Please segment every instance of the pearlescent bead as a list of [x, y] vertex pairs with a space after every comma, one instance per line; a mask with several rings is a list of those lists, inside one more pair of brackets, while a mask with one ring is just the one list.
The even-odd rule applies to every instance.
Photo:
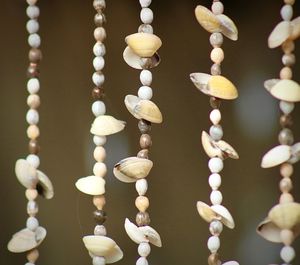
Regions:
[[145, 257], [141, 257], [137, 260], [136, 265], [148, 265], [148, 262], [146, 258]]
[[153, 22], [154, 14], [153, 16], [153, 11], [149, 8], [142, 8], [140, 15], [140, 17], [141, 21], [145, 24], [151, 24]]
[[104, 115], [106, 112], [106, 107], [103, 101], [95, 101], [92, 105], [92, 110], [93, 114], [97, 117], [101, 115]]
[[153, 34], [153, 27], [149, 24], [143, 24], [139, 26], [138, 31], [140, 33], [144, 33]]
[[280, 169], [280, 173], [282, 177], [286, 178], [290, 178], [292, 175], [294, 171], [293, 166], [294, 165], [287, 163], [285, 163], [281, 165]]
[[210, 195], [210, 199], [212, 204], [215, 205], [220, 205], [222, 202], [223, 198], [222, 193], [218, 190], [213, 190]]
[[211, 236], [208, 240], [207, 245], [208, 249], [212, 252], [210, 253], [216, 253], [220, 247], [220, 241], [219, 237], [215, 236]]
[[292, 79], [293, 74], [291, 68], [289, 67], [283, 67], [280, 72], [280, 78], [283, 79]]
[[150, 5], [152, 1], [153, 0], [139, 0], [141, 7], [144, 8], [150, 6]]
[[27, 162], [35, 168], [38, 168], [40, 164], [40, 159], [37, 155], [33, 154], [31, 154], [26, 157]]
[[215, 15], [219, 15], [223, 13], [224, 11], [224, 6], [222, 2], [216, 1], [218, 2], [214, 2], [212, 5], [212, 11]]
[[150, 254], [151, 250], [151, 247], [149, 243], [143, 242], [144, 243], [140, 243], [138, 247], [138, 254], [142, 257], [146, 257]]
[[96, 225], [94, 229], [94, 235], [101, 236], [106, 236], [107, 234], [107, 233], [106, 229], [104, 225]]
[[284, 65], [289, 67], [294, 65], [296, 63], [296, 59], [294, 54], [284, 54], [282, 58], [282, 62]]
[[38, 205], [36, 201], [30, 200], [32, 201], [28, 201], [27, 206], [27, 214], [30, 216], [35, 216], [38, 212]]
[[105, 79], [104, 75], [100, 72], [95, 72], [92, 77], [92, 80], [95, 85], [99, 87], [103, 85], [105, 80]]
[[218, 236], [222, 233], [223, 229], [223, 225], [220, 221], [216, 220], [211, 222], [209, 227], [210, 233], [214, 236]]
[[28, 80], [27, 85], [27, 89], [30, 94], [35, 94], [39, 92], [40, 88], [40, 84], [39, 79], [35, 78], [32, 78]]
[[137, 179], [135, 186], [136, 190], [140, 196], [144, 196], [146, 193], [148, 189], [148, 183], [146, 179], [139, 179], [138, 181]]
[[139, 98], [149, 100], [151, 99], [153, 95], [153, 91], [151, 87], [147, 86], [143, 86], [139, 88], [138, 93]]
[[26, 198], [30, 201], [32, 201], [36, 199], [38, 195], [38, 193], [36, 189], [26, 189], [25, 194]]
[[209, 183], [210, 187], [214, 190], [217, 190], [221, 185], [221, 176], [219, 174], [215, 173], [213, 175], [212, 173], [209, 177]]
[[27, 260], [32, 263], [35, 263], [39, 257], [39, 251], [36, 249], [34, 249], [30, 251], [27, 255]]
[[216, 109], [212, 110], [210, 114], [210, 118], [211, 122], [215, 125], [219, 124], [221, 120], [221, 113], [219, 109]]
[[37, 19], [35, 18], [39, 17], [40, 13], [39, 7], [32, 5], [31, 5], [27, 7], [26, 12], [27, 16], [32, 19]]
[[280, 255], [283, 261], [287, 263], [289, 263], [294, 259], [296, 254], [294, 248], [290, 246], [284, 246], [281, 250]]
[[211, 172], [214, 173], [218, 173], [222, 171], [224, 165], [222, 159], [215, 157], [209, 160], [208, 166]]
[[290, 192], [293, 187], [293, 184], [291, 179], [289, 178], [282, 178], [279, 185], [281, 192], [286, 193]]
[[98, 146], [102, 146], [106, 144], [107, 140], [106, 136], [97, 136], [96, 134], [93, 138], [93, 140], [94, 144]]
[[39, 24], [37, 20], [33, 19], [32, 19], [28, 21], [26, 25], [26, 28], [29, 34], [37, 33], [39, 29]]
[[27, 130], [27, 134], [28, 138], [34, 140], [38, 138], [40, 134], [39, 128], [35, 125], [30, 125]]
[[106, 22], [106, 18], [104, 14], [102, 13], [97, 13], [96, 15], [95, 13], [94, 19], [95, 25], [98, 27], [102, 27], [105, 22]]
[[283, 20], [288, 21], [290, 21], [292, 19], [293, 15], [293, 9], [291, 5], [287, 4], [285, 5], [284, 5], [281, 9], [280, 13]]
[[220, 48], [214, 48], [211, 52], [210, 57], [213, 62], [217, 64], [221, 64], [221, 63], [224, 59], [224, 53], [222, 49]]
[[36, 48], [40, 47], [41, 43], [41, 39], [39, 35], [36, 33], [32, 34], [30, 34], [28, 38], [28, 43], [31, 47]]
[[94, 150], [93, 156], [94, 154], [94, 159], [98, 162], [103, 162], [105, 160], [106, 156], [106, 152], [105, 148], [101, 146], [97, 146]]
[[285, 128], [281, 130], [278, 136], [279, 143], [283, 145], [292, 145], [294, 141], [294, 137], [292, 131], [290, 129], [286, 128]]
[[27, 111], [26, 117], [26, 121], [30, 124], [37, 124], [39, 121], [39, 112], [38, 114], [37, 110], [33, 109], [31, 109]]
[[34, 231], [38, 228], [39, 224], [38, 220], [34, 217], [30, 217], [28, 219], [27, 218], [26, 227], [32, 231]]
[[210, 127], [209, 133], [213, 140], [218, 141], [222, 139], [223, 135], [223, 130], [221, 126], [222, 125], [214, 125]]
[[105, 65], [105, 61], [103, 57], [102, 56], [99, 56], [95, 57], [93, 61], [93, 65], [96, 71], [100, 71], [103, 70], [103, 69]]
[[102, 27], [97, 27], [94, 31], [94, 38], [97, 40], [95, 41], [102, 42], [106, 39], [106, 30]]
[[100, 42], [98, 42], [94, 45], [93, 49], [93, 52], [95, 56], [100, 57], [105, 55], [106, 53], [106, 49], [104, 44]]
[[[27, 99], [27, 104], [30, 108], [35, 109], [37, 109], [40, 105], [40, 99], [39, 95], [36, 94], [32, 94], [28, 96]], [[32, 115], [31, 113], [30, 115]], [[26, 118], [27, 120], [27, 117]]]
[[294, 109], [295, 105], [293, 102], [280, 101], [280, 108], [283, 113], [287, 115], [291, 113]]
[[93, 257], [93, 265], [105, 265], [106, 263], [105, 258], [104, 257], [100, 257], [97, 256]]
[[210, 44], [215, 48], [220, 47], [223, 43], [223, 35], [220, 33], [212, 33], [210, 36]]
[[100, 177], [104, 177], [106, 175], [107, 171], [107, 169], [106, 164], [101, 162], [97, 162], [97, 164], [96, 162], [93, 168], [93, 171], [94, 175]]
[[153, 78], [152, 73], [148, 70], [142, 70], [140, 74], [140, 79], [141, 83], [145, 86], [150, 86], [152, 83]]

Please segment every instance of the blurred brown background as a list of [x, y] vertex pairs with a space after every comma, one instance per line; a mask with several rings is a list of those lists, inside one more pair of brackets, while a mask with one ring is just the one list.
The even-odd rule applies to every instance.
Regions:
[[[200, 142], [201, 131], [209, 128], [209, 108], [208, 98], [196, 90], [188, 77], [191, 72], [209, 72], [210, 67], [208, 33], [199, 26], [194, 17], [194, 7], [198, 4], [209, 6], [211, 1], [188, 0], [184, 1], [156, 0], [151, 6], [155, 14], [154, 30], [164, 40], [160, 53], [163, 60], [160, 66], [154, 70], [154, 101], [160, 106], [164, 116], [164, 124], [153, 126], [152, 134], [154, 143], [151, 154], [155, 166], [151, 174], [149, 195], [151, 202], [150, 212], [153, 226], [160, 232], [164, 245], [162, 249], [152, 248], [149, 264], [207, 264], [208, 251], [206, 245], [209, 234], [207, 225], [198, 215], [195, 205], [197, 200], [209, 201], [207, 158], [202, 149]], [[90, 197], [80, 194], [73, 186], [78, 177], [89, 175], [92, 171], [92, 138], [88, 131], [93, 118], [90, 110], [91, 102], [92, 48], [94, 41], [92, 34], [94, 27], [92, 1], [76, 0], [71, 1], [45, 0], [39, 3], [41, 10], [40, 24], [44, 57], [41, 68], [42, 96], [41, 119], [41, 169], [50, 176], [55, 186], [55, 198], [49, 202], [39, 199], [40, 211], [38, 216], [41, 225], [47, 228], [48, 236], [40, 248], [41, 254], [38, 264], [77, 265], [92, 264], [81, 240], [82, 236], [93, 232], [92, 204]], [[239, 41], [235, 43], [227, 39], [224, 46], [225, 54], [223, 73], [237, 85], [241, 97], [236, 101], [222, 104], [224, 138], [238, 150], [241, 158], [237, 161], [226, 160], [222, 188], [224, 203], [235, 217], [237, 227], [234, 231], [225, 230], [221, 237], [222, 245], [220, 252], [223, 261], [235, 259], [244, 265], [262, 265], [279, 262], [279, 245], [269, 243], [258, 236], [255, 231], [257, 225], [279, 198], [278, 184], [280, 179], [278, 168], [265, 170], [259, 167], [262, 154], [277, 144], [279, 110], [277, 101], [272, 98], [263, 87], [263, 81], [277, 76], [281, 67], [281, 51], [267, 49], [267, 36], [280, 19], [279, 11], [283, 1], [245, 1], [225, 1], [225, 13], [235, 21], [239, 29]], [[25, 0], [1, 0], [0, 21], [1, 34], [0, 105], [1, 133], [0, 172], [1, 198], [0, 264], [14, 265], [26, 263], [24, 255], [12, 255], [6, 249], [6, 245], [12, 234], [25, 226], [27, 216], [24, 189], [17, 181], [14, 174], [14, 162], [27, 155], [27, 147], [25, 115], [27, 108], [25, 99], [27, 94], [25, 73], [28, 52], [25, 9]], [[133, 220], [136, 212], [134, 201], [136, 194], [134, 185], [127, 185], [116, 180], [112, 174], [113, 164], [126, 157], [137, 153], [139, 134], [136, 121], [125, 109], [123, 99], [126, 94], [136, 94], [139, 86], [139, 72], [128, 67], [123, 61], [124, 37], [137, 31], [140, 7], [137, 0], [107, 0], [107, 51], [105, 68], [108, 112], [118, 118], [128, 122], [126, 129], [123, 133], [110, 137], [107, 145], [109, 170], [107, 178], [107, 210], [109, 217], [107, 224], [109, 235], [117, 241], [124, 251], [125, 257], [119, 264], [127, 265], [134, 264], [137, 256], [137, 245], [128, 238], [123, 229], [124, 218], [128, 217]], [[300, 168], [297, 164], [294, 180], [294, 197], [300, 202]], [[300, 140], [300, 109], [298, 105], [293, 114], [296, 123], [293, 128], [296, 140]], [[295, 79], [299, 82], [300, 61], [294, 69]], [[294, 7], [296, 15], [300, 15], [300, 1]], [[293, 265], [300, 264], [299, 254]], [[300, 246], [297, 240], [295, 246], [299, 253]], [[298, 43], [296, 54], [300, 58]]]

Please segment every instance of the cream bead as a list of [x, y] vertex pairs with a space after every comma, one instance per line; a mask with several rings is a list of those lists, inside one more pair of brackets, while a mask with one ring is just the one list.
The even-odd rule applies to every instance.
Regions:
[[35, 168], [38, 168], [40, 164], [40, 159], [37, 155], [31, 154], [26, 157], [27, 162]]
[[292, 79], [293, 74], [291, 68], [289, 67], [283, 67], [280, 72], [280, 78], [283, 79]]
[[223, 13], [224, 11], [224, 6], [222, 2], [216, 1], [218, 2], [214, 2], [212, 5], [212, 11], [215, 15], [219, 15]]
[[294, 171], [293, 167], [294, 166], [288, 163], [283, 163], [285, 164], [282, 164], [280, 168], [280, 172], [281, 176], [286, 177], [284, 178], [288, 178], [291, 177]]
[[97, 195], [93, 197], [93, 203], [95, 207], [99, 210], [103, 210], [104, 207], [106, 203], [106, 199], [104, 195]]
[[283, 20], [288, 21], [290, 21], [292, 19], [293, 15], [293, 9], [291, 5], [287, 4], [285, 5], [284, 5], [281, 9], [280, 13]]
[[32, 251], [28, 252], [27, 256], [27, 260], [32, 263], [35, 263], [39, 257], [39, 251], [37, 249], [33, 249], [35, 250], [30, 250]]
[[30, 125], [34, 124], [37, 124], [39, 121], [39, 114], [35, 109], [31, 109], [27, 111], [26, 118], [27, 123], [32, 124]]
[[32, 139], [33, 140], [39, 137], [40, 133], [39, 128], [35, 125], [30, 125], [27, 130], [27, 134], [28, 138]]
[[208, 166], [211, 172], [214, 173], [218, 173], [222, 171], [224, 164], [223, 166], [223, 162], [222, 159], [215, 157], [209, 160]]
[[289, 263], [294, 259], [296, 254], [294, 248], [290, 246], [284, 246], [281, 250], [280, 255], [282, 259], [285, 263]]
[[144, 243], [140, 243], [138, 247], [138, 253], [141, 257], [145, 257], [149, 256], [149, 255], [151, 251], [151, 247], [149, 243], [143, 242]]
[[212, 204], [215, 205], [220, 205], [222, 202], [223, 198], [222, 193], [218, 190], [213, 190], [210, 195], [210, 199]]
[[221, 113], [219, 109], [216, 109], [212, 110], [210, 114], [210, 118], [211, 122], [215, 125], [219, 124], [221, 120]]
[[292, 244], [294, 239], [294, 235], [293, 231], [286, 229], [282, 230], [281, 229], [280, 235], [281, 241], [286, 245], [290, 245]]
[[40, 88], [40, 83], [38, 79], [36, 78], [32, 78], [28, 80], [27, 85], [27, 89], [30, 94], [35, 94], [39, 92]]
[[107, 169], [106, 164], [101, 162], [97, 162], [97, 164], [96, 162], [93, 168], [93, 171], [94, 175], [100, 177], [104, 177], [106, 175], [107, 171]]
[[144, 212], [148, 209], [150, 202], [149, 204], [149, 199], [147, 197], [143, 196], [140, 196], [136, 198], [135, 205], [140, 212]]
[[140, 79], [141, 83], [145, 86], [151, 86], [153, 78], [152, 73], [148, 70], [142, 70], [140, 74]]
[[106, 144], [107, 140], [106, 136], [96, 136], [96, 134], [93, 138], [93, 140], [94, 144], [98, 146], [102, 146]]
[[217, 64], [221, 64], [221, 63], [224, 59], [224, 53], [222, 49], [220, 48], [214, 48], [211, 52], [211, 53], [210, 57], [213, 62]]
[[293, 196], [289, 193], [285, 193], [281, 194], [279, 202], [282, 204], [285, 203], [289, 203], [294, 202], [294, 200]]
[[145, 24], [151, 24], [153, 22], [154, 14], [153, 16], [153, 11], [149, 8], [142, 8], [140, 15], [140, 17], [141, 21]]
[[208, 248], [211, 252], [212, 253], [216, 253], [220, 247], [220, 240], [218, 236], [211, 236], [208, 240], [207, 244]]
[[97, 27], [94, 31], [94, 38], [97, 40], [95, 41], [102, 42], [106, 39], [106, 32], [104, 28], [102, 27]]
[[40, 105], [40, 97], [36, 94], [31, 94], [33, 95], [29, 95], [27, 98], [27, 104], [30, 108], [35, 109], [37, 109]]
[[136, 189], [136, 190], [140, 196], [144, 196], [146, 193], [148, 189], [148, 183], [146, 179], [140, 179], [138, 180], [137, 180], [135, 185]]
[[106, 156], [106, 152], [105, 148], [101, 146], [97, 146], [94, 151], [94, 159], [98, 162], [103, 162], [105, 160]]
[[217, 190], [221, 185], [221, 176], [219, 174], [215, 173], [213, 175], [212, 173], [209, 177], [209, 183], [210, 187], [214, 190]]
[[38, 21], [34, 19], [31, 19], [27, 22], [26, 27], [26, 28], [29, 34], [37, 33], [39, 29], [39, 25]]
[[27, 199], [27, 200], [31, 201], [35, 200], [38, 196], [38, 193], [36, 189], [26, 189], [25, 194], [25, 195]]

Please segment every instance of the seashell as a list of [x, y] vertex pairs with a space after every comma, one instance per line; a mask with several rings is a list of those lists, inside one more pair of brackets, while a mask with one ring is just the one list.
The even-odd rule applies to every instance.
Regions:
[[295, 19], [291, 21], [291, 27], [292, 29], [291, 34], [289, 38], [289, 39], [294, 40], [298, 39], [300, 35], [300, 17], [299, 17], [295, 18]]
[[281, 231], [279, 227], [277, 226], [267, 218], [268, 219], [266, 219], [258, 225], [257, 229], [257, 233], [267, 240], [271, 242], [277, 243], [281, 243], [280, 232]]
[[210, 93], [209, 92], [208, 85], [209, 80], [211, 77], [211, 75], [203, 73], [193, 73], [189, 75], [191, 80], [198, 89], [202, 92], [206, 94]]
[[47, 199], [49, 199], [53, 198], [54, 194], [54, 189], [52, 184], [50, 180], [47, 175], [45, 175], [42, 171], [38, 170], [37, 171], [37, 176], [39, 181], [37, 184], [37, 189], [39, 194], [43, 197]]
[[118, 120], [111, 116], [107, 115], [101, 115], [96, 118], [93, 123], [90, 132], [93, 134], [99, 136], [105, 136], [117, 133], [123, 130], [125, 126], [126, 123], [123, 121]]
[[78, 190], [86, 194], [95, 196], [104, 194], [105, 192], [105, 181], [103, 178], [95, 176], [89, 176], [87, 177], [81, 178], [78, 180], [77, 181], [75, 185]]
[[41, 226], [37, 228], [35, 232], [32, 231], [27, 228], [20, 231], [13, 235], [12, 239], [9, 242], [7, 247], [10, 252], [15, 253], [20, 253], [27, 252], [36, 248], [42, 243], [45, 238], [47, 233], [45, 229]]
[[282, 21], [276, 26], [270, 35], [268, 39], [268, 44], [269, 48], [274, 48], [278, 47], [284, 43], [289, 37], [291, 33], [291, 25], [289, 21]]
[[156, 104], [149, 100], [143, 100], [136, 96], [132, 95], [127, 95], [124, 101], [126, 106], [128, 110], [135, 118], [139, 119], [143, 119], [153, 123], [162, 123], [163, 120], [162, 115], [159, 109]]
[[234, 41], [238, 40], [238, 30], [234, 22], [227, 16], [223, 14], [221, 14], [216, 16], [219, 21], [220, 21], [221, 25], [221, 30], [222, 34], [223, 34], [230, 39]]
[[221, 27], [220, 29], [221, 24], [219, 20], [210, 10], [203, 6], [199, 5], [198, 5], [195, 10], [195, 15], [197, 20], [202, 27], [206, 30], [211, 33], [217, 32], [221, 32]]
[[15, 173], [20, 183], [26, 188], [35, 188], [38, 181], [37, 170], [24, 159], [20, 159], [16, 161], [15, 168]]
[[120, 161], [119, 163], [114, 166], [114, 168], [113, 172], [116, 178], [123, 182], [128, 183], [132, 183], [140, 179], [147, 177], [151, 170], [153, 166], [153, 162], [151, 160], [142, 158], [134, 157], [130, 157]]
[[159, 234], [156, 230], [149, 226], [143, 226], [138, 228], [143, 232], [145, 236], [149, 241], [152, 244], [158, 247], [162, 247], [162, 245], [161, 238]]
[[287, 145], [280, 145], [273, 148], [265, 154], [262, 160], [261, 165], [262, 168], [269, 168], [277, 166], [289, 160], [291, 156], [291, 147]]
[[277, 226], [281, 229], [289, 229], [291, 230], [300, 225], [300, 203], [291, 202], [289, 203], [279, 204], [275, 206], [269, 211], [268, 218]]
[[122, 259], [123, 257], [123, 253], [122, 251], [116, 243], [115, 241], [108, 237], [102, 236], [86, 236], [82, 238], [85, 245], [85, 246], [91, 255], [96, 256], [104, 257], [107, 264], [114, 263]]
[[270, 93], [276, 98], [280, 100], [291, 102], [299, 102], [300, 100], [300, 85], [296, 82], [292, 80], [291, 80], [283, 79], [285, 80], [281, 80], [278, 82], [271, 88]]
[[239, 263], [235, 261], [229, 261], [227, 262], [221, 264], [223, 265], [239, 265]]
[[123, 57], [126, 63], [131, 67], [135, 69], [141, 70], [142, 69], [150, 69], [155, 67], [158, 66], [161, 60], [159, 55], [160, 54], [156, 53], [150, 58], [150, 63], [148, 62], [145, 66], [142, 58], [133, 52], [131, 48], [127, 46], [124, 51], [123, 53]]
[[231, 229], [235, 228], [235, 224], [232, 216], [230, 213], [224, 206], [220, 205], [216, 205], [210, 206], [204, 203], [205, 202], [198, 201], [197, 204], [197, 209], [199, 213], [200, 216], [206, 221], [210, 223], [210, 222], [214, 220], [218, 220], [220, 221], [226, 226]]
[[268, 79], [270, 80], [266, 80], [264, 83], [264, 87], [270, 92], [273, 87], [281, 80], [279, 79]]
[[125, 40], [127, 44], [131, 49], [134, 53], [141, 57], [146, 58], [152, 57], [162, 45], [162, 43], [161, 39], [157, 36], [153, 34], [147, 33], [136, 33], [128, 36], [127, 36]]
[[300, 143], [298, 143], [294, 144], [291, 148], [291, 157], [288, 162], [292, 164], [293, 164], [297, 163], [300, 159]]

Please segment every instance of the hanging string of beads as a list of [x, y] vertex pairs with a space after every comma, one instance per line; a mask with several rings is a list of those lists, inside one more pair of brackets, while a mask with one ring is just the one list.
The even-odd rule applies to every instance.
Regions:
[[94, 18], [96, 27], [94, 31], [94, 37], [96, 41], [93, 50], [95, 57], [93, 61], [95, 72], [91, 78], [95, 86], [92, 91], [93, 104], [92, 105], [92, 112], [95, 118], [91, 128], [91, 133], [94, 135], [93, 140], [96, 146], [93, 154], [95, 162], [93, 169], [93, 175], [81, 178], [75, 183], [78, 190], [85, 194], [93, 196], [93, 203], [96, 209], [93, 213], [96, 224], [93, 235], [84, 236], [83, 241], [85, 246], [93, 260], [93, 265], [101, 265], [114, 263], [122, 259], [123, 255], [122, 251], [113, 239], [107, 237], [107, 232], [104, 224], [107, 217], [104, 207], [106, 202], [105, 197], [105, 176], [107, 172], [107, 168], [105, 163], [106, 153], [104, 146], [107, 140], [106, 136], [117, 133], [123, 130], [125, 126], [124, 122], [116, 119], [112, 116], [106, 115], [106, 106], [104, 102], [104, 75], [102, 71], [105, 64], [104, 56], [106, 52], [104, 41], [106, 37], [106, 32], [103, 26], [106, 20], [104, 13], [106, 6], [105, 0], [93, 0], [93, 6], [97, 12]]
[[[213, 109], [210, 114], [210, 120], [212, 124], [208, 133], [203, 130], [201, 139], [204, 150], [210, 159], [208, 165], [211, 174], [209, 177], [209, 184], [212, 190], [210, 196], [211, 206], [201, 201], [197, 201], [197, 209], [201, 217], [206, 221], [210, 223], [209, 230], [212, 236], [208, 239], [207, 246], [211, 253], [208, 259], [208, 265], [220, 265], [221, 263], [218, 251], [220, 247], [220, 237], [224, 225], [231, 229], [235, 227], [233, 218], [229, 211], [222, 205], [223, 195], [219, 189], [221, 185], [221, 177], [220, 173], [224, 165], [223, 161], [229, 157], [235, 159], [240, 158], [232, 146], [222, 140], [223, 134], [223, 130], [220, 124], [221, 120], [221, 114], [220, 110], [221, 100], [234, 100], [239, 96], [236, 87], [226, 78], [221, 75], [221, 64], [224, 59], [224, 52], [221, 47], [223, 43], [223, 35], [234, 41], [238, 40], [238, 31], [235, 25], [231, 19], [223, 14], [224, 8], [223, 4], [219, 1], [214, 0], [212, 6], [211, 11], [204, 6], [198, 5], [195, 10], [196, 19], [204, 29], [211, 33], [210, 39], [210, 43], [213, 47], [210, 57], [213, 62], [211, 69], [211, 74], [201, 73], [192, 73], [190, 76], [191, 80], [199, 90], [210, 97], [210, 104]], [[233, 265], [239, 264], [235, 261], [230, 261], [222, 264]]]
[[282, 128], [278, 136], [279, 144], [264, 155], [261, 164], [262, 168], [268, 168], [280, 166], [280, 173], [282, 177], [279, 186], [281, 193], [279, 203], [270, 210], [267, 217], [258, 227], [257, 231], [262, 237], [271, 242], [285, 244], [281, 250], [280, 255], [285, 264], [290, 264], [294, 259], [296, 254], [294, 249], [291, 245], [295, 239], [299, 234], [300, 217], [300, 204], [295, 202], [291, 192], [293, 185], [291, 178], [293, 173], [293, 164], [297, 163], [300, 159], [300, 143], [294, 144], [294, 137], [291, 129], [292, 123], [292, 119], [291, 114], [295, 106], [295, 103], [300, 101], [300, 87], [298, 83], [292, 80], [293, 75], [291, 67], [295, 64], [295, 56], [293, 52], [295, 48], [294, 42], [300, 35], [300, 17], [293, 19], [293, 5], [296, 0], [284, 0], [284, 5], [280, 11], [283, 21], [278, 24], [269, 36], [268, 43], [269, 48], [275, 48], [281, 46], [284, 53], [282, 60], [284, 66], [280, 72], [280, 79], [275, 79], [267, 80], [264, 85], [271, 95], [280, 101], [279, 107], [282, 112], [280, 119], [280, 124]]
[[50, 180], [43, 172], [39, 170], [40, 162], [39, 154], [40, 148], [37, 140], [40, 135], [40, 131], [38, 126], [39, 120], [39, 116], [38, 109], [40, 105], [40, 98], [38, 94], [40, 89], [39, 72], [39, 64], [42, 58], [42, 54], [40, 49], [41, 41], [40, 35], [38, 34], [39, 28], [38, 18], [40, 14], [40, 10], [36, 4], [38, 0], [27, 0], [28, 5], [26, 12], [29, 19], [26, 25], [26, 28], [29, 34], [28, 43], [30, 47], [29, 56], [29, 66], [27, 72], [28, 77], [27, 88], [29, 95], [27, 99], [27, 104], [29, 109], [26, 115], [26, 120], [28, 124], [27, 135], [29, 139], [29, 155], [24, 159], [17, 160], [15, 167], [15, 172], [18, 180], [26, 189], [25, 195], [28, 201], [27, 206], [27, 213], [29, 217], [26, 222], [26, 228], [14, 234], [8, 245], [8, 251], [15, 253], [27, 253], [27, 265], [31, 265], [35, 264], [39, 256], [38, 246], [42, 243], [46, 236], [46, 229], [40, 226], [37, 218], [38, 210], [37, 198], [39, 194], [46, 199], [50, 199], [54, 196], [54, 192], [52, 184]]
[[148, 265], [147, 258], [151, 250], [150, 243], [158, 247], [162, 247], [161, 238], [157, 231], [150, 227], [150, 217], [147, 211], [149, 204], [149, 200], [146, 194], [148, 187], [148, 182], [146, 178], [149, 174], [153, 166], [153, 162], [149, 158], [149, 150], [152, 144], [150, 133], [152, 123], [158, 124], [163, 122], [162, 115], [159, 109], [155, 103], [151, 101], [153, 94], [151, 86], [152, 82], [152, 74], [150, 69], [156, 67], [160, 62], [160, 58], [157, 52], [162, 43], [159, 37], [153, 34], [153, 28], [151, 24], [153, 20], [153, 12], [149, 7], [152, 0], [140, 0], [141, 10], [140, 16], [142, 23], [139, 28], [137, 33], [127, 36], [125, 40], [128, 45], [123, 54], [125, 62], [134, 69], [141, 70], [140, 79], [142, 85], [138, 91], [138, 96], [128, 95], [125, 98], [125, 104], [127, 109], [133, 116], [139, 120], [138, 127], [141, 133], [140, 142], [141, 149], [136, 156], [124, 159], [115, 165], [114, 174], [120, 181], [127, 183], [135, 183], [138, 196], [136, 199], [135, 204], [139, 211], [136, 217], [136, 225], [128, 219], [125, 220], [125, 229], [128, 235], [134, 242], [138, 244], [138, 251], [139, 257], [136, 263], [138, 265]]

